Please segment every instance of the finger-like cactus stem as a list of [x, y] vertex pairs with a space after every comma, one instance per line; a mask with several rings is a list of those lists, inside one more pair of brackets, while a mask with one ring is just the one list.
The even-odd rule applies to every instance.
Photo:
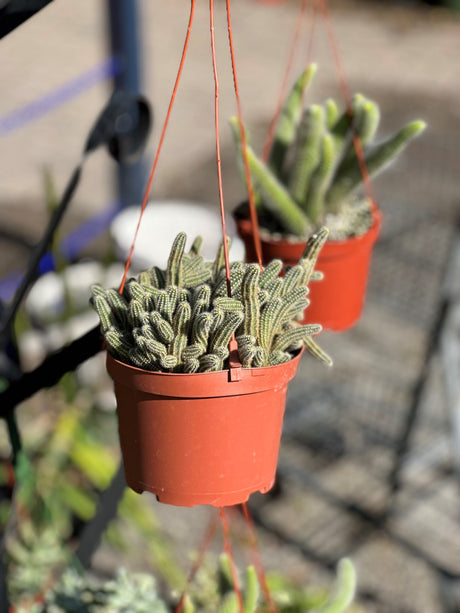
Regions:
[[176, 286], [169, 286], [167, 289], [167, 293], [169, 304], [169, 310], [171, 314], [172, 315], [175, 310], [178, 302], [179, 288]]
[[347, 611], [353, 600], [355, 594], [357, 581], [356, 580], [356, 572], [352, 563], [348, 558], [343, 558], [338, 565], [338, 576], [336, 586], [334, 592], [328, 600], [318, 611], [318, 613], [342, 613]]
[[141, 284], [137, 282], [137, 281], [133, 279], [126, 283], [126, 286], [125, 286], [131, 300], [135, 299], [141, 303], [142, 303], [145, 291]]
[[182, 259], [184, 252], [186, 240], [186, 234], [181, 231], [176, 237], [173, 243], [169, 257], [166, 274], [166, 286], [175, 285], [182, 288], [183, 280], [183, 274]]
[[285, 363], [291, 360], [292, 358], [291, 354], [286, 352], [280, 351], [272, 351], [269, 356], [268, 363], [268, 365], [273, 366]]
[[196, 359], [200, 357], [206, 353], [206, 346], [198, 343], [196, 343], [187, 346], [182, 352], [182, 359], [185, 361]]
[[[224, 243], [221, 243], [219, 246], [212, 268], [212, 279], [215, 280], [217, 279], [219, 271], [224, 267], [225, 263], [225, 258]], [[227, 239], [227, 249], [230, 249], [231, 242], [228, 236]]]
[[213, 353], [208, 353], [208, 354], [201, 356], [199, 360], [200, 368], [200, 372], [206, 372], [217, 371], [222, 370], [222, 359], [217, 355]]
[[183, 371], [186, 373], [190, 373], [188, 374], [194, 373], [199, 371], [200, 365], [199, 359], [195, 358], [191, 358], [187, 359], [184, 359], [183, 364]]
[[304, 341], [307, 351], [316, 358], [323, 363], [328, 366], [332, 366], [333, 362], [329, 355], [321, 349], [315, 341], [311, 337], [307, 337]]
[[319, 333], [322, 328], [320, 324], [308, 324], [310, 325], [298, 326], [281, 333], [276, 337], [272, 346], [272, 351], [285, 351], [291, 348], [298, 349], [308, 337]]
[[[416, 121], [407, 125], [396, 134], [384, 142], [365, 151], [365, 160], [367, 170], [370, 176], [374, 176], [381, 170], [382, 170], [398, 156], [413, 138], [420, 134], [425, 129], [426, 125], [423, 121]], [[336, 176], [333, 184], [327, 193], [326, 200], [327, 211], [336, 212], [341, 204], [349, 195], [355, 189], [363, 182], [361, 166], [356, 157], [341, 165], [337, 170]]]
[[260, 288], [264, 289], [268, 287], [279, 275], [283, 267], [282, 260], [276, 259], [270, 262], [264, 269], [260, 276]]
[[224, 310], [220, 308], [214, 307], [211, 314], [213, 318], [213, 321], [211, 329], [212, 332], [215, 332], [219, 330], [223, 324], [225, 317], [225, 312]]
[[296, 202], [302, 205], [305, 201], [313, 174], [320, 162], [321, 158], [321, 146], [324, 130], [324, 124], [325, 120], [323, 107], [316, 105], [312, 105], [305, 110], [299, 129], [299, 141], [297, 147], [297, 153], [290, 178], [289, 189]]
[[[361, 96], [359, 112], [355, 111], [356, 115], [356, 119], [354, 127], [357, 135], [360, 140], [362, 145], [365, 146], [369, 143], [372, 142], [377, 132], [380, 120], [380, 109], [376, 103]], [[355, 99], [359, 96], [356, 94]]]
[[333, 99], [329, 99], [325, 101], [326, 120], [326, 124], [328, 129], [332, 129], [339, 117], [339, 111], [338, 107], [336, 103]]
[[[214, 322], [215, 320], [214, 315], [208, 312], [204, 312], [199, 314], [193, 321], [191, 338], [193, 344], [197, 344], [201, 346], [207, 347], [210, 333], [213, 328]], [[222, 323], [225, 315], [222, 310]]]
[[248, 368], [252, 365], [252, 361], [255, 355], [257, 349], [256, 342], [256, 338], [251, 335], [244, 334], [236, 337], [237, 342], [238, 346], [238, 350], [239, 358], [244, 368]]
[[260, 595], [260, 588], [258, 580], [257, 573], [254, 566], [249, 566], [246, 571], [245, 582], [244, 605], [244, 613], [254, 613], [256, 612]]
[[152, 278], [149, 272], [150, 271], [142, 271], [138, 276], [138, 281], [141, 285], [145, 285], [149, 286], [152, 285]]
[[285, 295], [293, 289], [301, 285], [305, 285], [305, 269], [302, 265], [298, 265], [288, 269], [284, 277], [284, 284], [282, 289], [281, 296]]
[[177, 364], [178, 360], [176, 356], [171, 355], [167, 355], [165, 356], [161, 356], [159, 362], [161, 367], [165, 370], [171, 370], [175, 368]]
[[329, 133], [322, 136], [321, 151], [321, 159], [315, 171], [312, 175], [307, 194], [304, 206], [304, 210], [308, 218], [313, 221], [315, 226], [323, 222], [324, 213], [325, 211], [324, 200], [334, 172], [337, 159], [333, 138]]
[[195, 288], [192, 294], [192, 318], [194, 318], [204, 311], [208, 311], [210, 307], [211, 295], [211, 289], [208, 284], [204, 284]]
[[129, 359], [130, 352], [133, 348], [133, 345], [129, 341], [126, 335], [122, 333], [119, 329], [112, 327], [105, 331], [104, 336], [109, 352], [116, 358], [124, 360]]
[[253, 366], [257, 368], [263, 367], [268, 365], [268, 355], [266, 350], [262, 347], [257, 347], [254, 355], [253, 362]]
[[256, 156], [251, 148], [248, 145], [246, 148], [247, 156], [252, 177], [262, 196], [265, 208], [267, 208], [273, 216], [288, 233], [299, 236], [309, 235], [313, 228], [312, 224], [297, 204], [287, 189], [279, 179], [273, 174], [269, 170], [265, 164], [260, 160]]
[[267, 290], [269, 294], [269, 300], [271, 300], [281, 296], [283, 289], [284, 284], [284, 280], [281, 278], [276, 278], [271, 284], [267, 286]]
[[189, 255], [192, 257], [200, 255], [202, 246], [203, 240], [201, 236], [197, 236], [194, 240], [189, 251]]
[[214, 332], [211, 337], [209, 347], [211, 352], [215, 351], [217, 347], [227, 346], [232, 336], [244, 319], [244, 315], [243, 312], [232, 312], [225, 315], [224, 321], [221, 327]]
[[190, 325], [191, 311], [190, 303], [183, 302], [178, 305], [175, 313], [174, 313], [172, 325], [174, 333], [174, 337], [172, 342], [169, 347], [169, 353], [176, 356], [177, 360], [177, 366], [180, 367], [182, 360], [182, 352], [187, 345], [188, 335]]
[[162, 317], [168, 321], [168, 322], [172, 322], [172, 318], [173, 314], [170, 303], [168, 295], [166, 290], [161, 290], [158, 295], [155, 302], [156, 309]]
[[142, 302], [136, 299], [132, 299], [129, 304], [128, 315], [129, 324], [131, 328], [139, 328], [146, 324], [148, 324], [149, 320], [149, 313], [146, 312], [142, 304]]
[[243, 308], [243, 303], [239, 300], [235, 298], [221, 297], [217, 297], [214, 302], [215, 307], [223, 310], [226, 312], [232, 312], [243, 311], [244, 307]]
[[244, 334], [256, 337], [258, 333], [260, 316], [259, 291], [260, 269], [257, 264], [250, 264], [247, 268], [246, 272], [243, 278], [241, 289], [245, 317], [243, 327]]
[[109, 304], [106, 298], [100, 295], [95, 295], [93, 301], [94, 307], [100, 319], [101, 327], [103, 333], [104, 333], [116, 324]]
[[295, 140], [297, 126], [301, 113], [303, 96], [306, 89], [312, 80], [316, 72], [317, 68], [316, 64], [311, 64], [301, 75], [296, 81], [287, 98], [278, 120], [275, 132], [272, 147], [269, 156], [269, 166], [279, 172], [283, 169], [286, 153], [290, 145]]
[[204, 260], [199, 254], [194, 257], [183, 257], [183, 285], [186, 287], [195, 287], [207, 282], [211, 279], [211, 271], [205, 264]]
[[168, 344], [171, 343], [174, 337], [174, 333], [171, 325], [156, 311], [151, 314], [150, 319], [153, 329], [161, 342]]
[[158, 289], [163, 289], [166, 284], [166, 276], [164, 272], [159, 267], [155, 266], [146, 271], [150, 274], [150, 284], [154, 287]]
[[329, 234], [329, 230], [325, 227], [323, 227], [309, 238], [299, 263], [305, 268], [305, 284], [308, 284], [312, 274], [322, 247], [325, 243]]

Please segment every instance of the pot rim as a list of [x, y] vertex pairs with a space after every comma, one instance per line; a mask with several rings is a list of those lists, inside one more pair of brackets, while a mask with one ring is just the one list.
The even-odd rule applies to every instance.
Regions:
[[305, 349], [302, 347], [291, 360], [282, 364], [258, 368], [241, 368], [239, 381], [230, 381], [230, 369], [203, 373], [167, 373], [159, 371], [147, 371], [117, 360], [108, 351], [106, 361], [107, 370], [115, 383], [152, 394], [175, 397], [185, 398], [231, 396], [246, 395], [272, 389], [277, 390], [285, 386], [294, 376], [297, 370], [299, 361]]
[[[380, 230], [382, 218], [382, 213], [375, 201], [372, 201], [370, 208], [373, 222], [366, 232], [360, 235], [338, 240], [328, 238], [321, 252], [323, 252], [326, 245], [330, 248], [335, 248], [339, 249], [346, 245], [358, 244], [362, 242], [367, 242], [371, 239], [371, 244], [376, 240]], [[294, 248], [301, 245], [305, 246], [308, 240], [298, 241], [291, 241], [284, 239], [279, 240], [267, 238], [260, 236], [261, 243], [269, 245], [277, 245], [281, 247], [287, 247]], [[236, 223], [242, 231], [244, 233], [252, 236], [252, 226], [250, 218], [246, 216], [239, 216], [236, 212], [241, 204], [232, 212]]]

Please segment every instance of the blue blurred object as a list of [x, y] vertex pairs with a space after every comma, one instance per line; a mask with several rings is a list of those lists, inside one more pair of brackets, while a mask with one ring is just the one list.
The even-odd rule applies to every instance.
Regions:
[[[84, 248], [93, 240], [108, 228], [120, 208], [119, 202], [114, 202], [103, 210], [84, 222], [76, 229], [67, 235], [59, 246], [59, 250], [67, 261], [74, 261]], [[24, 277], [20, 271], [15, 271], [0, 280], [0, 300], [7, 302], [11, 299]], [[39, 274], [41, 275], [55, 269], [53, 256], [51, 252], [47, 252], [41, 259], [39, 267]]]
[[115, 58], [109, 58], [97, 66], [87, 71], [68, 81], [58, 88], [37, 99], [32, 101], [24, 106], [9, 113], [0, 118], [0, 136], [4, 136], [16, 130], [21, 128], [26, 124], [37, 119], [54, 110], [102, 81], [115, 76], [120, 70], [120, 66], [119, 61]]

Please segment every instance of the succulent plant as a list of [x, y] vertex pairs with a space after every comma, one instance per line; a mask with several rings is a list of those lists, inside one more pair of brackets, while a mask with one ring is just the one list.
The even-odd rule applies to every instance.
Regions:
[[[352, 562], [344, 557], [338, 564], [336, 581], [333, 589], [329, 594], [325, 592], [313, 597], [308, 589], [296, 587], [285, 577], [277, 575], [273, 586], [269, 576], [268, 581], [271, 597], [278, 613], [343, 613], [348, 610], [354, 598], [356, 587], [356, 573]], [[221, 554], [217, 575], [213, 578], [206, 575], [204, 584], [196, 587], [185, 601], [182, 613], [240, 613], [241, 609], [237, 595], [234, 590], [232, 574], [229, 559], [226, 554]], [[246, 570], [241, 593], [243, 603], [243, 613], [268, 613], [268, 605], [262, 602], [261, 593], [256, 571], [253, 566], [249, 566]], [[203, 575], [199, 578], [203, 581]]]
[[186, 234], [179, 233], [173, 243], [166, 270], [154, 267], [127, 281], [121, 294], [113, 289], [104, 290], [100, 285], [93, 286], [91, 301], [100, 318], [101, 328], [108, 350], [116, 359], [146, 370], [188, 373], [218, 371], [228, 368], [229, 342], [234, 334], [237, 339], [239, 358], [244, 368], [269, 366], [286, 362], [304, 345], [309, 352], [327, 364], [332, 364], [330, 359], [311, 337], [322, 330], [319, 324], [300, 325], [304, 310], [308, 305], [307, 293], [309, 280], [321, 276], [313, 270], [318, 253], [329, 232], [324, 227], [310, 238], [298, 265], [286, 268], [284, 276], [280, 276], [283, 267], [281, 261], [275, 260], [261, 270], [258, 265], [235, 262], [230, 265], [230, 280], [231, 297], [228, 296], [222, 245], [214, 262], [205, 262], [200, 253], [201, 237], [195, 240], [189, 252], [185, 252]]
[[102, 584], [89, 576], [80, 574], [75, 570], [69, 567], [55, 586], [46, 593], [43, 604], [39, 603], [17, 608], [19, 613], [83, 613], [167, 613], [168, 609], [164, 601], [158, 596], [154, 578], [148, 574], [142, 573], [132, 574], [121, 568], [115, 578]]
[[[16, 605], [17, 613], [91, 613], [167, 613], [173, 610], [158, 594], [155, 580], [151, 575], [144, 573], [132, 573], [120, 568], [113, 580], [103, 582], [87, 574], [80, 574], [70, 566], [55, 584], [49, 587], [41, 600], [29, 601]], [[353, 600], [356, 587], [356, 573], [349, 559], [342, 559], [339, 563], [335, 588], [329, 596], [325, 594], [313, 599], [307, 590], [296, 588], [283, 579], [283, 586], [270, 591], [279, 613], [343, 613], [348, 610]], [[234, 590], [229, 560], [226, 554], [222, 554], [217, 575], [206, 577], [205, 594], [202, 589], [194, 591], [191, 596], [187, 596], [182, 609], [183, 613], [240, 613], [238, 597]], [[259, 582], [254, 567], [250, 566], [246, 569], [244, 585], [242, 591], [243, 613], [265, 613], [267, 609], [265, 604], [261, 602]]]
[[[376, 175], [397, 157], [412, 139], [424, 130], [426, 124], [420, 120], [409, 123], [385, 141], [378, 143], [374, 142], [380, 119], [379, 105], [360, 94], [353, 96], [350, 111], [340, 112], [337, 103], [330, 98], [323, 105], [313, 104], [302, 111], [303, 94], [316, 72], [316, 65], [312, 64], [297, 80], [287, 98], [277, 123], [272, 146], [266, 164], [259, 158], [248, 144], [246, 149], [261, 225], [285, 234], [305, 238], [325, 222], [327, 214], [338, 215], [346, 213], [355, 217], [354, 222], [361, 226], [364, 217], [370, 226], [371, 218], [368, 203], [363, 212], [362, 198], [357, 212], [353, 213], [353, 204], [357, 201], [355, 194], [363, 182], [363, 173], [355, 148], [355, 135], [360, 139], [366, 167], [370, 176]], [[230, 122], [237, 147], [239, 166], [243, 165], [242, 148], [238, 118], [233, 117]], [[354, 231], [359, 234], [362, 227]]]

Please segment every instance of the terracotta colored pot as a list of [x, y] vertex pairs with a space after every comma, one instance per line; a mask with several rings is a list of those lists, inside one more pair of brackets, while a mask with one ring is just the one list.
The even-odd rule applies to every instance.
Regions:
[[[309, 296], [310, 304], [306, 310], [303, 323], [319, 323], [326, 329], [341, 331], [348, 329], [359, 319], [363, 308], [372, 249], [378, 236], [381, 224], [381, 214], [377, 207], [373, 207], [373, 224], [366, 234], [342, 241], [327, 241], [319, 255], [316, 268], [324, 273], [324, 281], [311, 283]], [[286, 265], [296, 265], [305, 247], [305, 243], [261, 239], [262, 255], [264, 265], [275, 258], [281, 259]], [[251, 223], [249, 219], [235, 216], [238, 233], [245, 244], [247, 262], [257, 261]]]
[[229, 382], [229, 371], [189, 374], [149, 372], [124, 364], [107, 355], [107, 369], [115, 384], [120, 440], [127, 484], [136, 492], [149, 491], [155, 494], [160, 502], [182, 506], [209, 504], [217, 507], [243, 503], [253, 491], [267, 492], [274, 484], [288, 382], [295, 376], [301, 353], [289, 362], [278, 366], [254, 369], [240, 369], [240, 381]]

